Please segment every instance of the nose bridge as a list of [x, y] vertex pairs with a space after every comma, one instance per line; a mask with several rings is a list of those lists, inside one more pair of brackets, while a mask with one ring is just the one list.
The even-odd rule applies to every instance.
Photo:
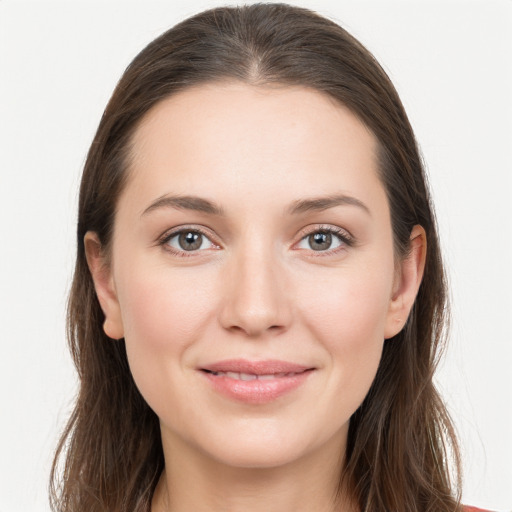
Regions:
[[221, 318], [223, 326], [231, 330], [240, 330], [251, 336], [257, 336], [269, 330], [278, 331], [285, 329], [288, 325], [290, 314], [283, 274], [278, 255], [272, 243], [252, 238], [251, 244], [241, 244], [240, 248], [233, 253], [230, 263], [229, 283], [226, 283], [227, 294]]

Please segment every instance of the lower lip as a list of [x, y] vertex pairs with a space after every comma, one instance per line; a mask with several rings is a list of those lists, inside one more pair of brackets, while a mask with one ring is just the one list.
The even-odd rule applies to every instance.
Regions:
[[312, 372], [312, 370], [308, 370], [289, 376], [279, 377], [269, 380], [254, 380], [246, 381], [235, 379], [225, 376], [220, 376], [206, 372], [202, 372], [211, 384], [215, 390], [231, 399], [248, 404], [264, 404], [274, 401], [292, 391], [296, 389], [303, 384]]

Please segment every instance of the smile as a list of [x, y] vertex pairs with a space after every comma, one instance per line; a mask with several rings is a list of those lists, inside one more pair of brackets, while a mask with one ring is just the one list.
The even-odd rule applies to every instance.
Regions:
[[271, 380], [286, 377], [292, 377], [298, 374], [293, 372], [288, 373], [284, 373], [270, 374], [259, 375], [248, 373], [226, 372], [210, 372], [215, 376], [226, 377], [232, 379], [245, 381], [258, 380]]
[[308, 367], [282, 361], [265, 361], [251, 362], [244, 360], [230, 360], [212, 364], [200, 369], [213, 390], [230, 399], [252, 405], [268, 403], [274, 401], [295, 390], [304, 384], [315, 368]]

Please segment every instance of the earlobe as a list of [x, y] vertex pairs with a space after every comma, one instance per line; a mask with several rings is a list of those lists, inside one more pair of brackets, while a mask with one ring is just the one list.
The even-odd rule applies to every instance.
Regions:
[[396, 278], [390, 303], [385, 331], [385, 339], [389, 339], [399, 333], [404, 326], [415, 301], [423, 276], [426, 258], [427, 243], [425, 229], [417, 224], [411, 231], [410, 240], [410, 252], [400, 263]]
[[111, 268], [106, 262], [101, 243], [96, 233], [89, 231], [84, 235], [84, 245], [87, 262], [94, 284], [96, 292], [100, 305], [105, 316], [103, 327], [105, 333], [112, 339], [120, 339], [124, 337], [124, 332], [119, 303], [112, 276]]

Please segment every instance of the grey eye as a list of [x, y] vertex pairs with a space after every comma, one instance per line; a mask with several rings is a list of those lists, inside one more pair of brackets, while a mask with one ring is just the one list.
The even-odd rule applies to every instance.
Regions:
[[308, 242], [311, 248], [316, 251], [328, 250], [331, 246], [332, 242], [332, 235], [329, 233], [318, 232], [308, 236]]
[[213, 243], [204, 235], [198, 231], [190, 230], [186, 230], [175, 234], [169, 238], [167, 244], [176, 250], [187, 251], [187, 252], [207, 249], [213, 247]]
[[331, 250], [341, 246], [345, 242], [340, 235], [327, 231], [317, 231], [305, 236], [299, 243], [297, 248], [311, 250], [318, 252]]
[[178, 237], [178, 243], [181, 249], [188, 251], [200, 249], [202, 242], [202, 234], [194, 232], [188, 232], [186, 233], [181, 233]]

